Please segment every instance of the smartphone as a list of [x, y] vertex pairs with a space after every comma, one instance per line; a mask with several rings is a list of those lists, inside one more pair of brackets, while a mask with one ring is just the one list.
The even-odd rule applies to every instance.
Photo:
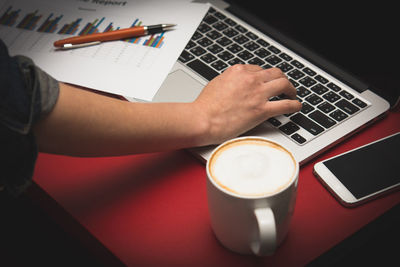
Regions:
[[346, 207], [353, 207], [384, 194], [400, 188], [400, 132], [360, 147], [336, 156], [314, 164], [314, 174], [331, 193]]

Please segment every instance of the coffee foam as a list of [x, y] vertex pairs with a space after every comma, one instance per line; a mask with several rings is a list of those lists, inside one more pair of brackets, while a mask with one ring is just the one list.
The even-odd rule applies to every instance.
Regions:
[[294, 178], [296, 171], [296, 163], [291, 153], [279, 145], [275, 143], [265, 140], [248, 138], [228, 143], [221, 147], [212, 156], [210, 160], [209, 172], [213, 180], [221, 187], [231, 192], [239, 195], [250, 196], [271, 195], [287, 187]]

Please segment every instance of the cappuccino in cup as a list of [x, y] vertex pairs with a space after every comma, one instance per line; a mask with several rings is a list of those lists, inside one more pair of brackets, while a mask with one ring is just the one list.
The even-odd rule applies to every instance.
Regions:
[[207, 163], [207, 194], [211, 225], [216, 237], [224, 246], [233, 251], [244, 254], [254, 254], [260, 256], [265, 256], [273, 254], [288, 232], [290, 221], [294, 210], [297, 188], [299, 165], [289, 150], [275, 141], [260, 137], [241, 137], [227, 141], [214, 149]]
[[281, 146], [271, 141], [255, 138], [248, 138], [229, 142], [219, 148], [211, 157], [209, 167], [210, 176], [220, 187], [232, 193], [243, 196], [258, 196], [271, 195], [287, 187], [295, 177], [296, 167], [296, 162], [291, 153]]

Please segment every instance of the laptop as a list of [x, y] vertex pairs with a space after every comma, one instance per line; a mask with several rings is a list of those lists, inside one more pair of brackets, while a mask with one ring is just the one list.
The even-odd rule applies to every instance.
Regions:
[[[316, 16], [319, 8], [301, 10], [286, 3], [276, 4], [272, 7], [259, 1], [210, 1], [211, 7], [152, 101], [157, 102], [191, 102], [196, 98], [207, 83], [230, 66], [238, 63], [256, 64], [264, 68], [277, 67], [282, 70], [297, 89], [299, 101], [303, 104], [302, 110], [293, 114], [284, 114], [267, 120], [243, 135], [261, 136], [277, 141], [290, 149], [301, 165], [305, 163], [324, 151], [384, 116], [388, 110], [398, 102], [398, 90], [396, 86], [390, 87], [386, 79], [383, 84], [376, 83], [373, 85], [359, 78], [350, 71], [363, 69], [369, 65], [372, 70], [377, 69], [373, 59], [389, 56], [376, 45], [381, 42], [367, 42], [359, 36], [364, 33], [359, 27], [356, 32], [348, 25], [360, 24], [360, 18], [374, 23], [375, 27], [367, 28], [370, 40], [376, 38], [374, 31], [381, 31], [377, 21], [365, 16], [349, 16], [350, 22], [345, 20], [341, 13], [334, 13], [330, 17], [323, 14]], [[202, 161], [206, 162], [215, 146], [189, 149]], [[353, 51], [359, 52], [360, 49], [369, 53], [360, 58], [351, 59]], [[347, 50], [337, 46], [334, 41], [342, 45], [348, 43], [351, 47]], [[296, 39], [290, 34], [290, 30], [295, 33], [304, 33]], [[331, 27], [324, 28], [323, 22], [331, 22]], [[345, 30], [354, 31], [344, 38]], [[375, 46], [373, 51], [367, 49], [368, 45]], [[370, 56], [377, 53], [383, 53], [380, 57]], [[388, 93], [388, 86], [396, 93]], [[329, 45], [318, 42], [325, 39]], [[341, 62], [334, 62], [338, 59], [346, 59]], [[353, 41], [350, 37], [357, 37]], [[374, 88], [385, 89], [380, 91]], [[332, 27], [333, 22], [337, 23]]]

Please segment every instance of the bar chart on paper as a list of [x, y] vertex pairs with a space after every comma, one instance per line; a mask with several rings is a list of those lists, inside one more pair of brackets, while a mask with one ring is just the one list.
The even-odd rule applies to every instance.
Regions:
[[[190, 38], [206, 11], [206, 7], [179, 2], [181, 8], [186, 4], [189, 8], [184, 20], [196, 18], [196, 23], [190, 23], [189, 31], [173, 31], [115, 41], [106, 42], [96, 45], [77, 49], [63, 50], [54, 48], [53, 43], [58, 40], [76, 36], [88, 35], [96, 33], [108, 32], [131, 27], [173, 22], [182, 25], [187, 24], [172, 12], [174, 4], [155, 1], [150, 1], [151, 6], [145, 1], [126, 1], [126, 5], [131, 5], [131, 9], [104, 5], [99, 5], [105, 1], [83, 1], [39, 0], [35, 1], [23, 0], [0, 0], [0, 38], [7, 46], [11, 55], [19, 54], [31, 57], [39, 66], [60, 81], [68, 82], [95, 89], [144, 100], [151, 100], [155, 94], [185, 45]], [[154, 3], [164, 5], [160, 8], [154, 8]], [[189, 13], [193, 8], [193, 14]]]
[[[20, 29], [45, 33], [54, 33], [68, 35], [79, 35], [79, 36], [102, 32], [107, 32], [120, 29], [120, 27], [115, 27], [112, 22], [108, 22], [107, 26], [103, 27], [106, 17], [96, 18], [92, 21], [88, 21], [84, 26], [81, 25], [84, 20], [83, 18], [77, 18], [70, 23], [66, 22], [57, 32], [60, 20], [65, 16], [63, 14], [55, 15], [52, 11], [44, 20], [44, 15], [37, 9], [34, 11], [27, 13], [16, 25], [16, 22], [21, 12], [21, 9], [13, 9], [13, 5], [9, 5], [0, 18], [0, 24], [11, 28], [7, 30], [3, 29], [3, 32], [8, 32], [13, 31], [12, 27], [15, 25], [16, 28]], [[164, 43], [164, 32], [156, 35], [152, 35], [148, 38], [140, 37], [132, 38], [125, 40], [121, 40], [129, 43], [156, 48], [161, 48]], [[23, 38], [25, 34], [20, 33], [20, 38], [12, 38], [9, 42], [9, 46], [13, 46], [15, 41], [16, 42], [26, 43], [27, 40]], [[137, 17], [129, 27], [141, 26], [142, 22]], [[7, 40], [7, 36], [1, 36], [3, 40]], [[44, 37], [48, 39], [49, 35]], [[51, 43], [48, 44], [51, 48]], [[59, 35], [57, 38], [61, 38]]]

